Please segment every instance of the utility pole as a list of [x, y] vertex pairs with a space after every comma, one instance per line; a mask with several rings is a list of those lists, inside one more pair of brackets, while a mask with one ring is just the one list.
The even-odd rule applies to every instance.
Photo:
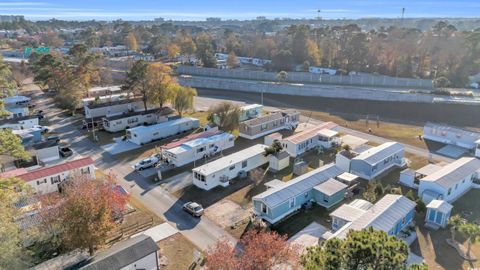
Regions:
[[403, 29], [404, 16], [405, 12], [405, 8], [402, 8], [401, 22], [401, 26]]

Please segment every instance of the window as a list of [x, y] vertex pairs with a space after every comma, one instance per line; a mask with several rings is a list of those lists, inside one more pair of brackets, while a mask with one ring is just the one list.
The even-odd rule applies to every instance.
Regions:
[[206, 150], [206, 147], [202, 147], [197, 149], [197, 153], [200, 153]]
[[88, 167], [84, 168], [81, 168], [81, 174], [90, 174], [90, 168]]
[[378, 167], [378, 165], [374, 165], [372, 168], [372, 172], [376, 171]]
[[231, 171], [235, 169], [235, 165], [233, 165], [228, 169]]
[[304, 192], [304, 197], [305, 199], [308, 198], [308, 192], [306, 192], [305, 194]]
[[329, 201], [329, 196], [324, 196], [323, 198], [323, 202], [328, 203]]
[[465, 183], [465, 179], [464, 180], [463, 178], [462, 183]]
[[291, 198], [289, 202], [290, 209], [291, 208], [293, 208], [295, 203], [295, 202], [294, 198]]
[[231, 137], [230, 136], [229, 141], [233, 141], [234, 139], [235, 138]]
[[455, 191], [458, 187], [458, 184], [455, 185]]
[[448, 191], [447, 195], [450, 195], [451, 194], [451, 190], [453, 189], [449, 188]]
[[405, 224], [406, 222], [406, 218], [405, 216], [402, 220], [402, 224]]
[[56, 175], [58, 176], [52, 176], [51, 179], [51, 184], [53, 184], [61, 182], [60, 177], [60, 175]]
[[242, 162], [242, 168], [246, 168], [248, 164], [248, 161], [246, 160]]
[[266, 214], [267, 213], [267, 209], [266, 205], [262, 203], [261, 206], [261, 212]]

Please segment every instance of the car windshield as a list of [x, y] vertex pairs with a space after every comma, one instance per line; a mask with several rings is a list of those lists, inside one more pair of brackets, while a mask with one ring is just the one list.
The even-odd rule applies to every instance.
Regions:
[[197, 211], [201, 211], [202, 209], [202, 207], [198, 206], [193, 208], [195, 209], [193, 210]]

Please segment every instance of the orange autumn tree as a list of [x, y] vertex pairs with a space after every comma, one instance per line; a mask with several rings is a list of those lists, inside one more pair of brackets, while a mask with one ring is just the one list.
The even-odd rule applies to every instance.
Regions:
[[244, 270], [269, 269], [275, 266], [284, 265], [292, 266], [295, 270], [299, 262], [298, 253], [298, 247], [287, 242], [287, 236], [282, 236], [275, 232], [261, 232], [253, 230], [246, 233], [240, 241], [238, 249], [235, 249], [227, 240], [222, 239], [207, 251], [206, 256], [206, 267], [210, 270], [231, 270], [235, 269]]
[[[128, 198], [126, 194], [120, 192], [115, 186], [116, 179], [114, 175], [108, 175], [100, 179], [94, 180], [84, 176], [76, 176], [69, 181], [63, 183], [62, 188], [62, 193], [50, 196], [42, 200], [42, 208], [49, 212], [48, 218], [43, 219], [43, 222], [53, 228], [60, 226], [58, 232], [62, 245], [68, 250], [79, 249], [88, 250], [90, 255], [94, 255], [95, 247], [103, 245], [107, 239], [109, 234], [116, 226], [115, 218], [121, 217]], [[58, 224], [55, 227], [53, 223]]]

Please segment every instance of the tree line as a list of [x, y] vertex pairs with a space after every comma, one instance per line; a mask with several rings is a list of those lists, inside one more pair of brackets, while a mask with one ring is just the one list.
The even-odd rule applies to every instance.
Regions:
[[[83, 98], [87, 96], [90, 88], [96, 85], [108, 85], [112, 84], [111, 70], [102, 66], [104, 58], [101, 54], [90, 53], [87, 46], [83, 44], [77, 44], [70, 49], [67, 55], [57, 53], [41, 54], [33, 53], [29, 59], [29, 67], [34, 76], [34, 82], [43, 89], [56, 92], [55, 100], [59, 107], [74, 113]], [[193, 107], [193, 97], [197, 95], [195, 89], [179, 85], [173, 75], [170, 67], [160, 63], [151, 63], [141, 60], [133, 63], [128, 72], [121, 88], [127, 92], [127, 97], [141, 97], [146, 111], [149, 104], [161, 107], [169, 101], [180, 115]]]

